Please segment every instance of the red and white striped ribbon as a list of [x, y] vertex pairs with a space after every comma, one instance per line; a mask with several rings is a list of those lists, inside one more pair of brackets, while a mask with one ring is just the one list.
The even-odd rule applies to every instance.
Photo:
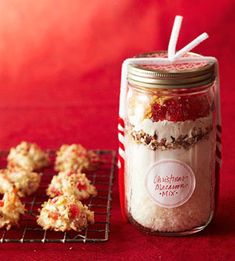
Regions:
[[216, 161], [220, 167], [221, 165], [221, 158], [222, 160], [221, 149], [222, 145], [221, 144], [221, 139], [222, 129], [220, 125], [217, 125], [216, 128]]
[[118, 137], [119, 141], [118, 152], [118, 165], [119, 171], [118, 175], [119, 181], [119, 193], [121, 208], [122, 215], [125, 221], [126, 220], [127, 220], [126, 216], [126, 212], [125, 201], [126, 203], [125, 196], [125, 180], [124, 176], [125, 168], [125, 154], [124, 135], [124, 130], [125, 128], [124, 121], [125, 120], [120, 117], [119, 116], [118, 125]]

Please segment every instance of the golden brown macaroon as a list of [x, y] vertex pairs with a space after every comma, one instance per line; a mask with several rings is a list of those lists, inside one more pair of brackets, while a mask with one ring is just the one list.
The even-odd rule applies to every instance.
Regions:
[[40, 213], [38, 217], [37, 222], [43, 229], [48, 230], [48, 229], [56, 231], [62, 231], [62, 232], [71, 230], [80, 231], [86, 228], [90, 224], [94, 223], [94, 212], [89, 210], [87, 206], [83, 205], [79, 200], [72, 196], [61, 195], [47, 201], [43, 203]]
[[9, 192], [10, 188], [8, 184], [9, 182], [16, 188], [18, 196], [22, 197], [31, 195], [33, 193], [37, 190], [40, 184], [41, 176], [41, 175], [35, 172], [34, 172], [20, 168], [12, 168], [10, 169], [4, 169], [0, 170], [0, 181], [3, 180], [5, 185], [0, 185], [0, 193], [2, 193]]
[[47, 190], [47, 195], [51, 197], [53, 197], [64, 194], [69, 195], [74, 195], [77, 199], [82, 200], [89, 198], [91, 196], [95, 196], [97, 195], [97, 191], [94, 185], [92, 185], [90, 181], [89, 181], [84, 173], [67, 171], [62, 171], [64, 172], [60, 172], [52, 178], [52, 180]]
[[56, 154], [55, 166], [55, 170], [58, 171], [81, 171], [88, 170], [92, 169], [98, 165], [99, 161], [99, 156], [95, 153], [91, 151], [86, 150], [82, 145], [78, 144], [73, 144], [71, 145], [62, 145]]
[[8, 230], [13, 226], [18, 226], [19, 220], [20, 220], [20, 216], [24, 214], [25, 213], [25, 209], [24, 204], [22, 204], [20, 200], [15, 191], [11, 191], [4, 194], [3, 198], [0, 201], [0, 228], [6, 227], [7, 231]]
[[37, 144], [23, 141], [18, 145], [14, 148], [11, 148], [9, 154], [7, 158], [9, 168], [19, 167], [24, 169], [33, 170], [31, 171], [39, 170], [49, 165], [49, 158], [48, 154], [41, 149]]

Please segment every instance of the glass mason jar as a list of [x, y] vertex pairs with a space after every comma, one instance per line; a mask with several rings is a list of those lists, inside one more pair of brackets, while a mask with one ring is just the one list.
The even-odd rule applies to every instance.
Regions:
[[215, 208], [216, 185], [215, 170], [216, 149], [215, 70], [215, 64], [207, 62], [196, 62], [194, 63], [177, 63], [169, 65], [129, 65], [128, 72], [128, 88], [126, 108], [127, 114], [125, 121], [125, 203], [127, 216], [131, 223], [148, 232], [170, 235], [185, 235], [195, 233], [205, 228], [211, 221]]

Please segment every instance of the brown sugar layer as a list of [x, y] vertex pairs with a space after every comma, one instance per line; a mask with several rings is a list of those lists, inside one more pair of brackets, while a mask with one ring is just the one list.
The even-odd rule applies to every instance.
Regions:
[[207, 127], [203, 130], [199, 128], [199, 129], [194, 128], [191, 133], [191, 135], [180, 135], [176, 137], [171, 136], [171, 141], [169, 141], [165, 138], [163, 138], [159, 139], [157, 134], [154, 134], [153, 136], [146, 133], [143, 130], [137, 131], [132, 127], [128, 132], [129, 135], [135, 142], [140, 144], [140, 143], [145, 145], [152, 150], [157, 150], [176, 149], [181, 148], [188, 149], [198, 142], [199, 141], [203, 139], [208, 139], [208, 136], [212, 129], [212, 126], [208, 126], [210, 127]]

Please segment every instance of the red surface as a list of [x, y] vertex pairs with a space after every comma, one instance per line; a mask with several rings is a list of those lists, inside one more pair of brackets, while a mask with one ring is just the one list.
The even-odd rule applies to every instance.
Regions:
[[221, 174], [221, 185], [219, 211], [215, 223], [203, 232], [195, 236], [180, 238], [155, 237], [142, 234], [129, 224], [122, 224], [117, 191], [117, 177], [115, 181], [110, 238], [109, 242], [101, 244], [8, 244], [0, 245], [0, 260], [80, 260], [107, 260], [188, 260], [234, 260], [235, 232], [235, 186], [234, 165], [235, 147], [232, 142], [235, 129], [233, 117], [235, 110], [234, 52], [235, 40], [234, 32], [235, 10], [234, 2], [229, 0], [209, 1], [198, 0], [196, 4], [192, 1], [174, 0], [144, 1], [132, 0], [106, 1], [47, 0], [33, 1], [1, 0], [0, 5], [0, 146], [4, 150], [24, 139], [35, 141], [44, 147], [56, 147], [62, 143], [80, 142], [90, 148], [98, 148], [117, 149], [117, 123], [118, 101], [121, 62], [126, 58], [142, 52], [166, 49], [175, 14], [183, 14], [184, 20], [178, 47], [182, 47], [198, 35], [205, 31], [210, 35], [209, 39], [194, 50], [202, 54], [216, 56], [220, 63], [223, 126], [223, 166]]

